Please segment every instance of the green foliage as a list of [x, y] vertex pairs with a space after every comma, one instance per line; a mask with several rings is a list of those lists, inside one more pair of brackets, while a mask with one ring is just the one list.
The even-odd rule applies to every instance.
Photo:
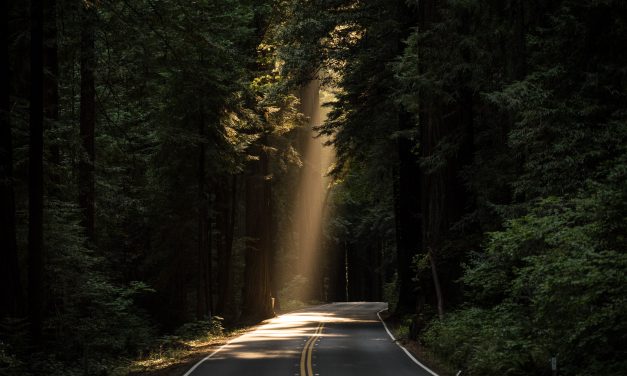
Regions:
[[550, 354], [538, 353], [535, 344], [535, 339], [527, 336], [528, 321], [523, 317], [514, 316], [511, 312], [515, 307], [509, 306], [502, 306], [497, 309], [489, 310], [478, 308], [470, 308], [457, 312], [449, 314], [444, 321], [433, 321], [423, 334], [422, 340], [436, 355], [457, 369], [462, 369], [464, 374], [477, 375], [509, 375], [548, 374]]
[[207, 337], [224, 335], [224, 328], [222, 323], [224, 319], [219, 316], [213, 316], [211, 319], [194, 321], [185, 324], [176, 330], [175, 335], [184, 340], [194, 339], [203, 334]]
[[[602, 367], [613, 373], [623, 367], [618, 350], [624, 342], [624, 318], [618, 313], [624, 309], [624, 241], [615, 231], [624, 231], [624, 216], [616, 213], [624, 210], [625, 122], [625, 53], [616, 53], [625, 42], [625, 3], [616, 1], [559, 1], [549, 5], [515, 1], [495, 3], [462, 0], [442, 2], [428, 26], [413, 31], [396, 66], [400, 101], [416, 114], [425, 109], [473, 105], [474, 161], [460, 172], [475, 197], [475, 206], [455, 227], [480, 224], [480, 236], [488, 235], [484, 250], [476, 253], [462, 280], [468, 288], [465, 308], [434, 324], [426, 333], [426, 341], [448, 360], [474, 374], [549, 374], [547, 358], [558, 353], [563, 374], [593, 374]], [[428, 171], [451, 167], [446, 158], [458, 152], [454, 137], [442, 141], [422, 166]], [[463, 103], [465, 93], [473, 99]], [[466, 248], [481, 248], [471, 243]], [[462, 238], [468, 245], [469, 235]]]
[[[78, 132], [80, 77], [80, 12], [76, 2], [58, 1], [59, 120], [46, 120], [45, 317], [44, 348], [33, 354], [19, 319], [0, 334], [0, 372], [11, 374], [97, 374], [111, 371], [121, 359], [158, 345], [160, 350], [182, 346], [182, 340], [223, 334], [222, 319], [195, 320], [199, 233], [199, 207], [212, 206], [224, 181], [241, 181], [248, 163], [264, 152], [271, 161], [266, 179], [272, 180], [275, 230], [290, 238], [292, 188], [302, 166], [296, 132], [304, 123], [295, 91], [316, 76], [333, 95], [327, 122], [316, 129], [332, 143], [337, 155], [328, 207], [334, 216], [324, 228], [325, 240], [337, 255], [366, 264], [363, 274], [388, 276], [379, 287], [392, 310], [399, 299], [396, 251], [399, 233], [399, 171], [403, 162], [419, 163], [421, 204], [419, 237], [423, 242], [437, 232], [443, 248], [436, 252], [448, 313], [443, 320], [430, 321], [421, 339], [438, 355], [469, 375], [549, 375], [549, 358], [557, 355], [561, 375], [619, 375], [625, 372], [627, 243], [627, 90], [627, 3], [620, 0], [560, 0], [548, 2], [459, 0], [410, 2], [381, 0], [173, 1], [140, 0], [117, 2], [93, 2], [97, 15], [96, 241], [87, 247], [77, 205], [76, 166], [84, 157]], [[27, 240], [28, 72], [16, 63], [27, 56], [26, 7], [16, 1], [12, 8], [11, 80], [18, 238], [23, 267]], [[434, 317], [429, 253], [414, 258], [422, 310], [400, 327], [411, 330]], [[242, 283], [244, 230], [235, 218], [232, 300], [237, 304]], [[284, 309], [302, 305], [298, 292], [308, 281], [297, 275], [278, 292]], [[433, 216], [452, 217], [450, 210], [460, 214], [442, 229], [423, 224]], [[244, 210], [241, 188], [233, 187], [231, 206], [236, 217]], [[290, 265], [297, 252], [281, 245], [279, 265]], [[452, 291], [463, 268], [463, 291]], [[363, 261], [374, 255], [383, 259], [375, 267]], [[402, 142], [410, 143], [408, 155], [398, 154]], [[221, 214], [211, 209], [206, 220], [213, 223]], [[442, 197], [428, 196], [437, 183]], [[214, 228], [207, 235], [224, 235]]]
[[18, 358], [11, 350], [10, 346], [3, 342], [0, 342], [0, 373], [9, 376], [14, 375], [18, 375], [23, 366], [23, 364]]
[[601, 372], [619, 376], [626, 365], [620, 348], [625, 339], [627, 324], [624, 314], [627, 304], [623, 288], [627, 271], [627, 258], [624, 252], [625, 240], [614, 231], [625, 232], [627, 223], [624, 209], [627, 202], [624, 190], [618, 186], [595, 186], [590, 194], [568, 200], [551, 198], [538, 202], [527, 216], [510, 221], [505, 230], [491, 234], [486, 253], [477, 257], [467, 270], [463, 280], [471, 289], [474, 303], [483, 308], [468, 308], [452, 314], [443, 321], [434, 323], [426, 332], [425, 342], [442, 356], [474, 375], [508, 374], [515, 375], [548, 373], [548, 357], [558, 355], [561, 372], [568, 375], [586, 375]]
[[[63, 347], [54, 346], [48, 353], [48, 361], [64, 362], [69, 369], [73, 367], [86, 373], [96, 373], [110, 368], [117, 363], [119, 354], [134, 354], [146, 346], [152, 338], [152, 330], [134, 303], [135, 297], [152, 292], [142, 282], [132, 282], [127, 287], [116, 284], [104, 273], [106, 262], [84, 246], [85, 240], [79, 221], [78, 209], [73, 205], [52, 201], [46, 211], [50, 217], [46, 221], [46, 240], [48, 259], [46, 266], [46, 272], [49, 289], [49, 300], [53, 306], [55, 314], [50, 316], [45, 323], [45, 329], [49, 334], [52, 341], [63, 340]], [[38, 366], [35, 361], [35, 373]]]
[[[98, 137], [99, 223], [99, 248], [116, 266], [117, 277], [124, 280], [142, 279], [155, 289], [155, 294], [142, 300], [160, 324], [170, 329], [192, 319], [195, 301], [187, 298], [196, 290], [198, 230], [198, 209], [205, 201], [211, 206], [215, 193], [210, 190], [242, 171], [248, 158], [248, 147], [259, 139], [261, 118], [257, 112], [262, 95], [252, 83], [259, 72], [253, 68], [257, 59], [255, 27], [253, 20], [256, 7], [246, 1], [202, 1], [191, 4], [166, 1], [103, 4], [101, 9], [104, 53], [98, 67], [101, 79], [98, 94], [102, 101], [101, 123], [106, 125]], [[204, 176], [198, 176], [200, 147], [205, 147]], [[199, 178], [209, 189], [199, 195]], [[129, 41], [128, 34], [139, 36]], [[209, 219], [213, 220], [217, 214], [212, 212]]]
[[398, 275], [399, 274], [395, 273], [390, 281], [384, 284], [383, 289], [383, 297], [384, 301], [388, 302], [388, 312], [394, 312], [396, 308], [396, 305], [398, 301]]
[[[516, 122], [507, 139], [513, 151], [524, 159], [523, 172], [514, 182], [515, 193], [525, 199], [567, 194], [585, 188], [588, 179], [602, 179], [607, 170], [607, 164], [622, 153], [625, 137], [624, 80], [627, 74], [625, 68], [626, 54], [614, 54], [615, 48], [627, 42], [623, 31], [627, 24], [624, 2], [611, 1], [603, 4], [594, 1], [564, 1], [555, 7], [548, 19], [528, 34], [529, 72], [524, 78], [487, 95], [488, 100], [515, 114]], [[567, 50], [569, 58], [565, 59], [563, 55]]]
[[[243, 174], [253, 144], [257, 144], [264, 133], [271, 135], [269, 148], [277, 174], [284, 173], [287, 165], [299, 163], [290, 134], [302, 121], [296, 96], [281, 92], [274, 46], [263, 46], [265, 23], [273, 22], [271, 2], [253, 2], [244, 0], [180, 2], [142, 1], [125, 2], [88, 2], [96, 15], [96, 86], [97, 112], [95, 173], [96, 187], [96, 241], [87, 245], [76, 198], [78, 192], [76, 166], [84, 157], [78, 127], [79, 122], [81, 6], [78, 2], [57, 1], [57, 18], [58, 36], [59, 73], [55, 78], [59, 86], [58, 121], [46, 118], [46, 162], [45, 277], [45, 344], [36, 355], [26, 341], [2, 335], [12, 347], [1, 347], [2, 361], [19, 374], [50, 372], [54, 369], [66, 374], [105, 374], [114, 370], [125, 358], [138, 356], [162, 335], [187, 322], [174, 337], [193, 338], [200, 332], [218, 336], [224, 330], [218, 316], [208, 321], [194, 321], [198, 239], [198, 208], [205, 203], [213, 204], [219, 183]], [[18, 218], [18, 241], [23, 260], [27, 249], [26, 212], [28, 137], [27, 73], [15, 67], [14, 137]], [[232, 296], [235, 303], [241, 286], [241, 228], [235, 229]], [[11, 22], [25, 27], [18, 31], [27, 36], [28, 3], [15, 2]], [[27, 39], [12, 47], [12, 59], [24, 60], [28, 52]], [[239, 189], [233, 188], [233, 213], [242, 212]], [[199, 176], [199, 149], [205, 148], [203, 176]], [[210, 227], [219, 214], [209, 210], [210, 237], [218, 231]], [[199, 194], [199, 180], [209, 189]], [[236, 320], [237, 306], [229, 320]]]

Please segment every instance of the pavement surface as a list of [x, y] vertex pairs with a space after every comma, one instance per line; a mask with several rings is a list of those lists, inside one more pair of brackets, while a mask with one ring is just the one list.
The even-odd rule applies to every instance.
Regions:
[[230, 375], [245, 376], [281, 376], [348, 376], [352, 375], [369, 376], [380, 375], [403, 376], [438, 376], [422, 366], [395, 343], [376, 314], [387, 308], [387, 303], [369, 302], [351, 302], [349, 303], [334, 303], [310, 308], [274, 318], [254, 331], [237, 338], [227, 344], [192, 367], [184, 376], [226, 376]]

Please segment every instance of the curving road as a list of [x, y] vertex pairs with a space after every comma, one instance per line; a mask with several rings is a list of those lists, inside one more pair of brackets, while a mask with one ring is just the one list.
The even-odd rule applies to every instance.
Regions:
[[438, 376], [422, 366], [393, 341], [387, 330], [378, 318], [377, 313], [387, 308], [387, 303], [363, 302], [335, 303], [315, 307], [277, 317], [254, 331], [237, 338], [192, 367], [184, 376], [225, 376], [229, 375], [246, 376], [277, 376], [281, 375], [294, 376], [348, 376], [353, 375], [368, 376], [381, 375], [404, 376], [414, 375], [421, 376]]

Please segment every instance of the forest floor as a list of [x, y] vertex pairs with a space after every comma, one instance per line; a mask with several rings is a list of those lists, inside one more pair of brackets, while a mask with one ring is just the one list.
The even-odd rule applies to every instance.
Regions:
[[381, 316], [399, 343], [411, 353], [417, 359], [423, 364], [428, 367], [434, 372], [440, 376], [453, 376], [457, 373], [452, 368], [437, 358], [429, 349], [424, 347], [420, 342], [409, 338], [409, 327], [403, 323], [403, 320], [395, 316], [391, 316], [388, 312], [383, 312]]

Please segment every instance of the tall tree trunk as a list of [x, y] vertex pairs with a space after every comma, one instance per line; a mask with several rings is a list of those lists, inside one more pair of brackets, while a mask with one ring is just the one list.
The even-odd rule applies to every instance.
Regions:
[[7, 1], [3, 1], [0, 10], [0, 39], [0, 86], [0, 144], [0, 317], [7, 315], [15, 316], [21, 313], [22, 299], [22, 290], [16, 242], [15, 200], [14, 196], [13, 179], [12, 137], [10, 117], [10, 89], [8, 21]]
[[43, 77], [43, 9], [41, 0], [31, 0], [31, 74], [30, 113], [29, 170], [29, 222], [28, 229], [29, 281], [28, 290], [29, 316], [33, 339], [36, 344], [41, 343], [43, 313], [44, 285], [43, 224]]
[[376, 243], [376, 245], [374, 248], [375, 252], [374, 259], [374, 263], [376, 266], [373, 280], [374, 284], [373, 291], [374, 289], [374, 295], [373, 299], [376, 301], [383, 301], [384, 272], [383, 261], [383, 240], [379, 236]]
[[329, 250], [328, 254], [330, 287], [329, 285], [329, 301], [346, 301], [346, 255], [344, 247], [344, 242], [339, 241], [334, 239], [330, 239]]
[[437, 309], [439, 318], [443, 320], [444, 314], [444, 299], [440, 282], [436, 260], [435, 255], [430, 249], [428, 256], [430, 264], [432, 275], [434, 283], [434, 287], [436, 296]]
[[[59, 119], [59, 100], [58, 77], [59, 68], [58, 63], [57, 20], [57, 0], [44, 0], [44, 53], [43, 57], [44, 69], [44, 115], [48, 123], [45, 130], [49, 132], [54, 132], [57, 127], [57, 123]], [[60, 182], [58, 167], [60, 163], [59, 143], [55, 139], [50, 142], [51, 165], [49, 173], [52, 185], [48, 187], [48, 192], [58, 195], [58, 186]]]
[[[416, 312], [416, 295], [414, 279], [414, 272], [412, 268], [414, 258], [421, 246], [421, 238], [420, 231], [415, 230], [421, 228], [420, 197], [420, 170], [415, 155], [411, 152], [414, 145], [413, 140], [398, 137], [397, 144], [399, 163], [397, 177], [397, 186], [395, 190], [395, 206], [397, 249], [397, 267], [399, 290], [399, 298], [396, 310], [399, 314]], [[404, 130], [410, 129], [412, 125], [409, 113], [401, 109], [399, 115], [399, 129]]]
[[83, 221], [82, 221], [89, 244], [93, 247], [95, 232], [95, 179], [94, 175], [95, 167], [95, 124], [96, 120], [95, 105], [95, 26], [96, 10], [93, 4], [84, 1], [81, 10], [81, 38], [80, 67], [81, 80], [80, 101], [80, 134], [83, 151], [79, 164], [79, 205], [83, 213]]
[[[394, 197], [396, 230], [397, 250], [397, 267], [399, 290], [399, 297], [396, 310], [399, 314], [416, 312], [417, 293], [414, 279], [415, 273], [412, 267], [414, 258], [421, 247], [421, 232], [416, 229], [421, 229], [420, 194], [420, 183], [421, 177], [417, 157], [412, 151], [417, 141], [400, 135], [397, 140], [398, 165], [395, 178]], [[412, 10], [404, 0], [396, 1], [395, 9], [399, 21], [402, 22], [402, 26], [395, 36], [395, 54], [402, 53], [404, 46], [403, 42], [408, 36], [415, 21]], [[410, 130], [414, 127], [413, 119], [408, 111], [402, 106], [398, 106], [397, 111], [398, 130], [402, 132]]]
[[274, 201], [272, 191], [272, 180], [264, 180], [264, 192], [268, 203], [266, 207], [268, 211], [268, 220], [266, 224], [267, 237], [267, 246], [269, 250], [269, 270], [270, 292], [272, 303], [272, 315], [277, 310], [281, 310], [281, 303], [279, 299], [278, 292], [280, 287], [278, 279], [276, 275], [279, 269], [277, 257], [277, 252], [276, 235], [278, 231], [278, 222], [275, 213]]
[[[439, 316], [443, 318], [444, 312], [444, 295], [442, 291], [440, 277], [438, 270], [437, 258], [441, 250], [443, 230], [444, 227], [446, 185], [444, 173], [441, 168], [436, 171], [432, 171], [423, 173], [422, 196], [421, 202], [423, 218], [423, 244], [427, 252], [427, 257], [429, 258], [435, 292], [436, 304]], [[421, 136], [422, 157], [427, 158], [433, 155], [438, 141], [441, 140], [441, 125], [431, 111], [424, 111], [429, 116], [423, 118], [427, 121], [421, 123]]]
[[[422, 247], [427, 250], [427, 256], [429, 257], [438, 314], [442, 318], [444, 314], [444, 295], [441, 288], [440, 277], [438, 271], [437, 256], [440, 251], [444, 208], [445, 190], [442, 171], [423, 171], [421, 175], [420, 196], [422, 219]], [[428, 158], [433, 154], [438, 143], [442, 138], [442, 131], [438, 116], [436, 99], [419, 93], [419, 125], [421, 154], [421, 158]], [[427, 30], [436, 19], [437, 13], [438, 0], [427, 0], [418, 3], [418, 28], [423, 31]], [[428, 68], [421, 61], [418, 66], [421, 73]]]
[[[271, 187], [269, 177], [268, 155], [262, 146], [258, 146], [255, 152], [259, 158], [249, 164], [250, 171], [246, 179], [246, 228], [245, 275], [243, 297], [243, 320], [254, 322], [274, 316], [271, 292], [271, 252], [269, 248], [271, 239], [269, 232], [271, 228], [270, 223], [271, 219], [270, 204]], [[264, 135], [260, 140], [260, 145], [265, 145], [267, 141]]]
[[218, 208], [218, 217], [217, 221], [218, 233], [216, 241], [218, 256], [218, 299], [216, 307], [216, 312], [221, 315], [225, 315], [228, 310], [229, 298], [231, 291], [231, 281], [230, 277], [232, 256], [232, 251], [234, 231], [237, 200], [237, 177], [233, 175], [229, 181], [223, 182], [216, 192], [216, 204]]
[[206, 301], [207, 317], [212, 317], [214, 310], [214, 306], [213, 293], [214, 289], [213, 282], [213, 257], [212, 253], [213, 245], [212, 247], [213, 237], [213, 223], [211, 215], [209, 213], [209, 209], [212, 204], [210, 201], [210, 194], [208, 191], [207, 196], [207, 228], [207, 240], [206, 244], [207, 258], [205, 292]]
[[[453, 259], [459, 261], [461, 251], [451, 246], [447, 246], [446, 240], [464, 235], [451, 229], [462, 217], [466, 210], [470, 209], [472, 201], [460, 173], [472, 161], [474, 152], [473, 119], [473, 93], [467, 86], [471, 76], [459, 76], [456, 81], [447, 89], [459, 93], [457, 101], [453, 102], [433, 94], [419, 96], [420, 111], [419, 115], [421, 142], [421, 156], [428, 160], [436, 155], [441, 159], [445, 159], [445, 164], [434, 169], [423, 171], [422, 195], [423, 229], [423, 242], [430, 264], [438, 316], [443, 317], [447, 302], [454, 302], [461, 292], [455, 281], [459, 278], [461, 271], [457, 262], [449, 262]], [[432, 22], [440, 21], [437, 9], [442, 5], [437, 1], [425, 1], [420, 4], [419, 30], [430, 30]], [[466, 12], [461, 15], [460, 32], [464, 34], [470, 33], [471, 14]], [[456, 152], [452, 154], [445, 154], [441, 145], [452, 141], [456, 143]], [[470, 63], [471, 52], [466, 47], [460, 47], [460, 53], [464, 63]], [[422, 64], [418, 67], [422, 72], [431, 68]]]
[[198, 213], [198, 271], [197, 276], [198, 280], [197, 287], [197, 318], [202, 319], [211, 316], [211, 249], [209, 241], [209, 199], [206, 187], [206, 133], [203, 110], [201, 105], [198, 127], [199, 142], [198, 165], [197, 177], [198, 189], [198, 200], [199, 204]]

